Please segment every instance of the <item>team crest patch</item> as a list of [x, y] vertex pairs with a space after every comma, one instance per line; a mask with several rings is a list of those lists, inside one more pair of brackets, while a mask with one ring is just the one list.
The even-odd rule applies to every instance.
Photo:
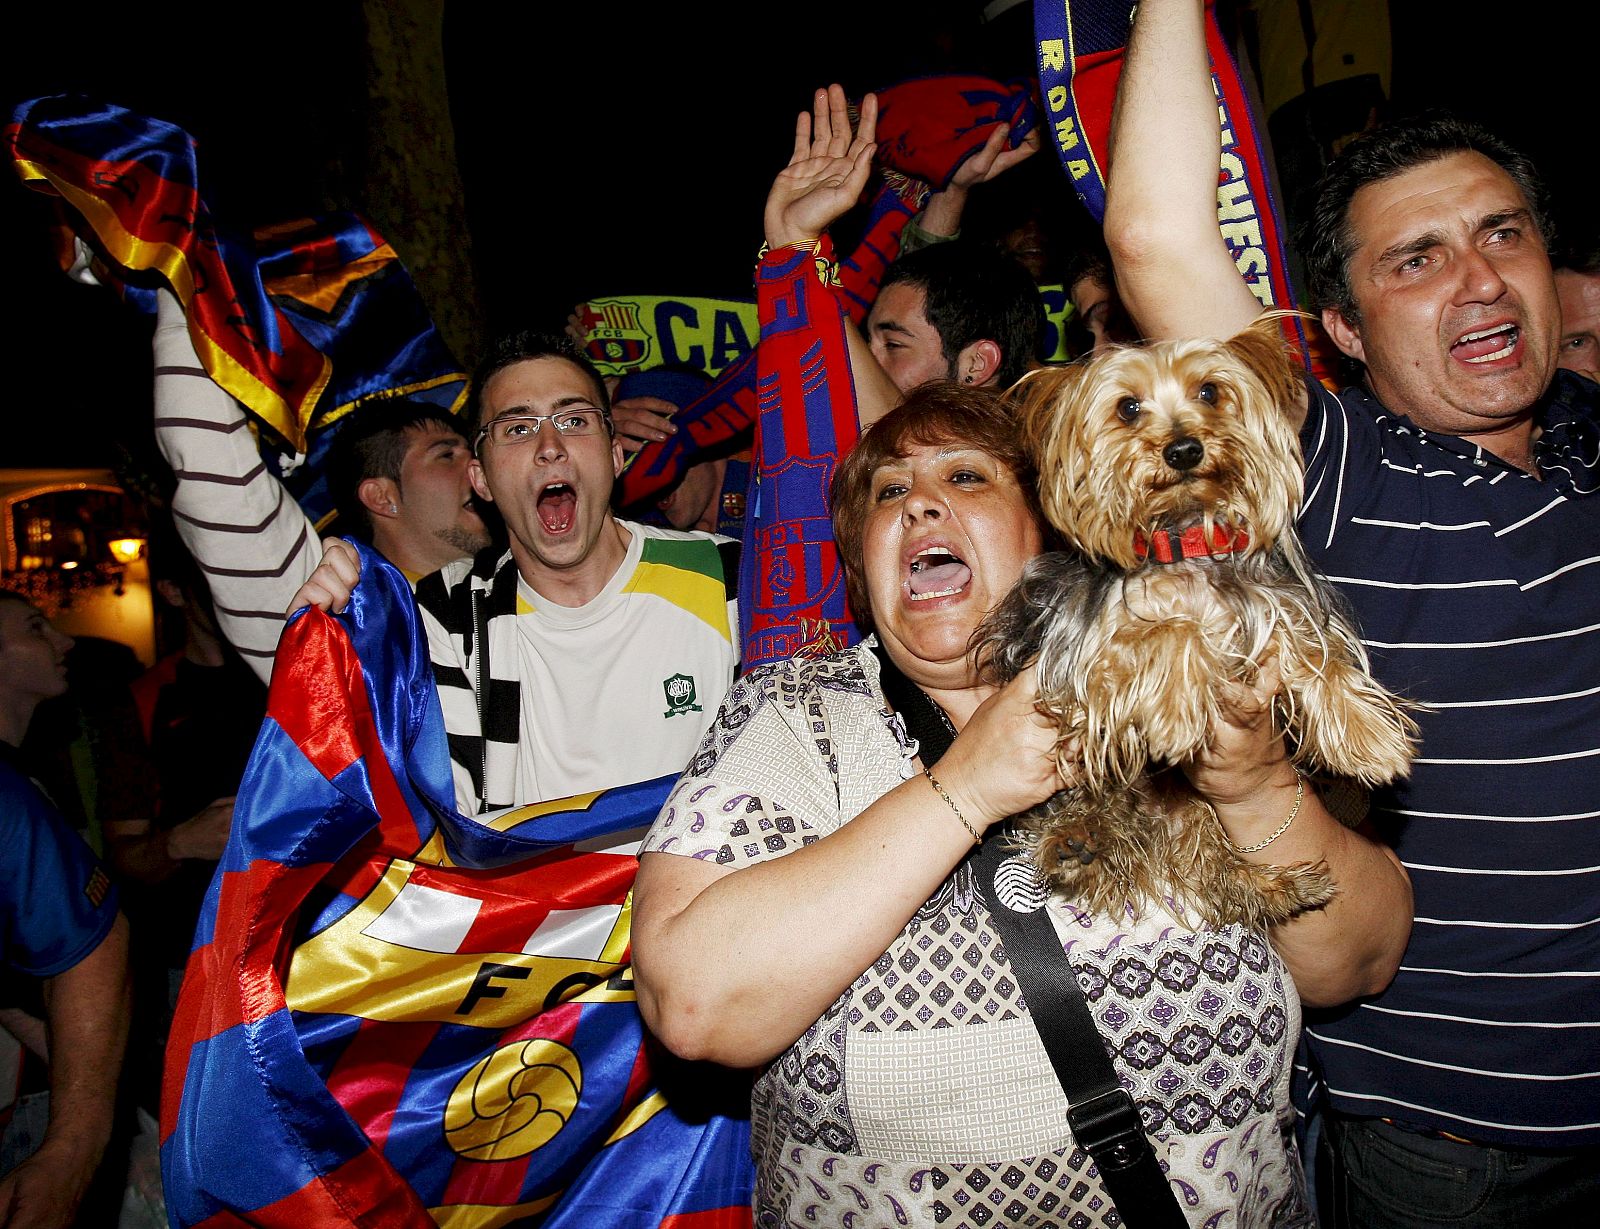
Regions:
[[696, 685], [694, 678], [680, 673], [663, 680], [663, 689], [669, 706], [663, 717], [668, 718], [687, 713], [704, 711], [697, 701]]

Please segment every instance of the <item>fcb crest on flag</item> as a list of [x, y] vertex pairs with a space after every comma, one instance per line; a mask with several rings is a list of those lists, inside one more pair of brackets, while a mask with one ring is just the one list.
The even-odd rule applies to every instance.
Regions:
[[415, 607], [403, 576], [363, 547], [361, 583], [340, 620], [309, 610], [288, 624], [274, 673], [269, 711], [239, 794], [230, 841], [205, 905], [172, 1031], [162, 1107], [162, 1169], [174, 1226], [394, 1227], [611, 1226], [729, 1229], [750, 1224], [749, 1084], [742, 1076], [673, 1060], [643, 1031], [629, 967], [629, 900], [639, 842], [672, 783], [666, 778], [469, 820], [455, 814], [442, 718]]

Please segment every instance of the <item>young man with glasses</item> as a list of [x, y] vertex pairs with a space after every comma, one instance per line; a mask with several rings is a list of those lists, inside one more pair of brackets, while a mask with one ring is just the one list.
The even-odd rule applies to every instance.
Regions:
[[[508, 550], [448, 565], [416, 586], [450, 743], [458, 806], [469, 814], [638, 781], [682, 770], [700, 741], [737, 669], [737, 543], [702, 532], [664, 529], [617, 519], [609, 511], [612, 488], [623, 461], [602, 379], [566, 338], [517, 332], [494, 344], [474, 375], [470, 417], [475, 426], [469, 476], [477, 496], [498, 507], [508, 532]], [[340, 609], [359, 573], [353, 550], [335, 543], [294, 603]]]

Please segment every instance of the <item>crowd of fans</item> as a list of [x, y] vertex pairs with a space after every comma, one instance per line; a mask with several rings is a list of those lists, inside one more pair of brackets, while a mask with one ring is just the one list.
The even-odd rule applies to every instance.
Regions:
[[[775, 1224], [801, 1223], [846, 1186], [943, 1222], [986, 1162], [1010, 1165], [1002, 1223], [1099, 1223], [1105, 1212], [1015, 982], [1008, 980], [963, 856], [983, 832], [1067, 785], [1024, 675], [1002, 689], [986, 682], [969, 636], [1049, 539], [1025, 443], [998, 395], [1040, 364], [1041, 284], [1058, 283], [1071, 303], [1070, 350], [1239, 333], [1260, 311], [1217, 234], [1217, 112], [1195, 0], [1143, 0], [1122, 76], [1104, 234], [1033, 193], [1048, 157], [1000, 127], [906, 225], [836, 378], [850, 381], [865, 437], [836, 475], [833, 513], [856, 623], [877, 640], [741, 675], [738, 581], [750, 436], [698, 459], [671, 490], [623, 509], [618, 481], [634, 455], [675, 435], [674, 416], [709, 383], [691, 370], [604, 377], [586, 353], [583, 328], [498, 337], [476, 368], [462, 416], [399, 400], [372, 401], [342, 423], [327, 470], [341, 533], [367, 544], [411, 581], [442, 710], [458, 810], [469, 816], [681, 772], [683, 781], [644, 844], [633, 914], [641, 1013], [664, 1044], [685, 1059], [755, 1069], [756, 1210]], [[1536, 172], [1515, 150], [1474, 126], [1439, 115], [1380, 126], [1345, 149], [1320, 182], [1298, 250], [1328, 344], [1358, 375], [1337, 393], [1309, 378], [1293, 406], [1307, 468], [1302, 537], [1355, 610], [1381, 682], [1422, 706], [1419, 759], [1406, 785], [1374, 797], [1359, 836], [1346, 832], [1303, 784], [1270, 720], [1217, 732], [1218, 760], [1184, 768], [1237, 844], [1262, 862], [1326, 859], [1343, 890], [1337, 903], [1259, 935], [1078, 917], [1077, 979], [1118, 987], [1137, 949], [1147, 970], [1192, 965], [1171, 1030], [1223, 1046], [1215, 962], [1255, 968], [1265, 997], [1231, 1005], [1252, 1036], [1226, 1068], [1249, 1112], [1186, 1125], [1177, 1096], [1147, 1087], [1129, 1045], [1113, 1054], [1129, 1085], [1168, 1111], [1146, 1127], [1197, 1223], [1341, 1226], [1581, 1224], [1600, 1190], [1595, 848], [1600, 680], [1599, 394], [1600, 266], [1594, 251], [1554, 245]], [[363, 575], [363, 554], [318, 532], [260, 460], [244, 412], [199, 363], [178, 300], [163, 290], [155, 334], [157, 438], [174, 480], [149, 552], [168, 656], [141, 672], [104, 645], [75, 644], [21, 597], [0, 589], [0, 787], [8, 826], [0, 917], [8, 979], [0, 1022], [20, 1059], [0, 1157], [0, 1226], [108, 1226], [134, 1214], [129, 1162], [157, 1115], [162, 1065], [201, 901], [227, 846], [286, 611], [344, 611]], [[873, 170], [875, 101], [852, 111], [838, 86], [816, 92], [766, 204], [764, 260], [809, 253], [861, 198]], [[941, 711], [954, 739], [938, 767], [895, 720], [888, 673], [906, 675]], [[920, 550], [957, 599], [916, 580]], [[1300, 1115], [1288, 1095], [1302, 1010]]]

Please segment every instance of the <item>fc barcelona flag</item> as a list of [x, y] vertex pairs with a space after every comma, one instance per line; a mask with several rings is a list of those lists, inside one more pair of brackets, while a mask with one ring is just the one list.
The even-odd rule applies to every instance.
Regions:
[[618, 1226], [729, 1229], [750, 1224], [749, 1086], [739, 1075], [672, 1060], [641, 1029], [629, 966], [629, 899], [639, 841], [671, 784], [663, 779], [471, 820], [456, 815], [442, 717], [412, 597], [403, 576], [361, 547], [363, 576], [345, 616], [305, 611], [285, 629], [264, 726], [241, 788], [228, 847], [203, 911], [170, 1040], [162, 1109], [162, 1166], [169, 1214], [175, 1226], [391, 1227]]
[[[466, 375], [448, 352], [406, 270], [381, 236], [355, 214], [341, 213], [236, 234], [217, 224], [205, 206], [194, 138], [174, 125], [78, 95], [57, 95], [20, 104], [5, 134], [15, 167], [26, 184], [60, 199], [70, 209], [65, 223], [95, 250], [126, 300], [153, 313], [152, 277], [168, 284], [184, 308], [196, 353], [211, 377], [271, 431], [264, 455], [314, 521], [330, 510], [331, 502], [320, 480], [320, 462], [338, 420], [361, 401], [380, 396], [416, 397], [454, 413], [465, 401]], [[70, 263], [71, 243], [63, 244], [63, 263]]]

